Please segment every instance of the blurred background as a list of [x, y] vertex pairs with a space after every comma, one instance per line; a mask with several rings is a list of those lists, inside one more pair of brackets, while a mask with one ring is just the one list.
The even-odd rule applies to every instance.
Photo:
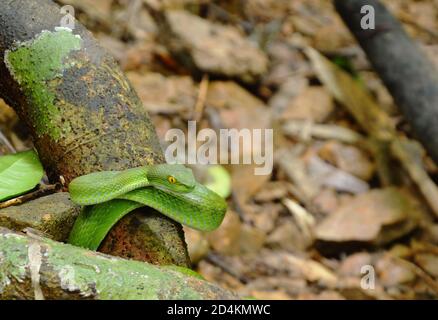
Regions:
[[[362, 105], [368, 111], [376, 106], [400, 135], [411, 137], [411, 131], [363, 53], [328, 0], [231, 0], [227, 1], [187, 0], [57, 0], [58, 5], [73, 5], [76, 18], [88, 28], [105, 48], [117, 59], [133, 85], [152, 119], [164, 148], [168, 142], [163, 139], [168, 129], [177, 128], [187, 131], [187, 120], [198, 120], [198, 128], [274, 129], [274, 168], [271, 175], [256, 176], [252, 165], [227, 165], [224, 171], [210, 171], [211, 167], [191, 166], [205, 183], [218, 183], [228, 196], [229, 209], [221, 227], [214, 232], [204, 233], [184, 228], [193, 267], [208, 280], [243, 295], [263, 299], [413, 299], [438, 297], [438, 226], [428, 202], [396, 158], [383, 170], [377, 157], [362, 142], [370, 133], [345, 104], [321, 78], [321, 70], [316, 70], [315, 64], [323, 65], [326, 73], [341, 73], [348, 79], [335, 84], [345, 93], [359, 92], [370, 97], [371, 105]], [[431, 59], [438, 64], [438, 0], [385, 0], [385, 4]], [[0, 99], [0, 132], [17, 151], [28, 150], [32, 145], [25, 127], [10, 108]], [[437, 166], [422, 153], [424, 169], [432, 180], [438, 177]], [[397, 175], [397, 184], [384, 183], [384, 175]], [[158, 1], [163, 6], [153, 16], [147, 7], [156, 5]], [[0, 155], [10, 152], [6, 143], [0, 143]]]

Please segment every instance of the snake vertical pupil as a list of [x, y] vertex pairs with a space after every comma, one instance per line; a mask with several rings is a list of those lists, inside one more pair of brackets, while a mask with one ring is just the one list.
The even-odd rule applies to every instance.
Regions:
[[172, 176], [169, 176], [168, 179], [169, 183], [173, 183], [172, 184], [176, 183], [176, 179]]

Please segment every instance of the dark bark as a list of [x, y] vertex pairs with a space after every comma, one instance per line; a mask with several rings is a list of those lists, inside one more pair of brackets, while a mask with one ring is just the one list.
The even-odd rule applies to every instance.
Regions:
[[[139, 98], [113, 58], [103, 50], [89, 32], [77, 22], [73, 31], [59, 28], [62, 17], [59, 7], [49, 0], [1, 0], [0, 8], [0, 96], [13, 107], [29, 128], [40, 157], [51, 181], [56, 183], [61, 175], [67, 183], [77, 176], [100, 170], [121, 170], [131, 167], [163, 162], [164, 158], [152, 123]], [[181, 225], [149, 209], [143, 208], [122, 219], [103, 243], [106, 252], [158, 264], [174, 264], [186, 266], [189, 262]], [[112, 251], [115, 247], [124, 249]]]
[[[366, 53], [374, 68], [383, 81], [415, 133], [436, 163], [438, 163], [438, 107], [438, 73], [434, 65], [427, 59], [418, 46], [407, 34], [402, 26], [378, 0], [333, 0], [337, 10]], [[360, 11], [363, 5], [371, 5], [375, 11], [375, 29], [365, 30], [361, 28], [361, 20], [363, 16]]]

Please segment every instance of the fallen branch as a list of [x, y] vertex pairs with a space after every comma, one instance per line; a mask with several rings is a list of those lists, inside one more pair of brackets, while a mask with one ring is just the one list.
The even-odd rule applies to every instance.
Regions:
[[[400, 22], [390, 13], [379, 0], [333, 0], [337, 10], [367, 55], [369, 60], [389, 91], [417, 136], [435, 162], [438, 162], [438, 112], [438, 73], [433, 63], [430, 62], [420, 49], [418, 45], [408, 36]], [[361, 20], [364, 16], [361, 12], [361, 8], [366, 5], [373, 6], [376, 24], [374, 29], [362, 29]]]
[[0, 299], [172, 299], [238, 299], [235, 294], [193, 276], [187, 275], [169, 267], [160, 267], [138, 261], [126, 260], [64, 244], [45, 238], [31, 237], [16, 233], [4, 228], [0, 228]]
[[49, 185], [45, 185], [41, 186], [41, 188], [29, 193], [0, 203], [0, 209], [6, 208], [12, 206], [19, 205], [32, 200], [36, 199], [40, 197], [45, 196], [60, 190], [61, 186], [60, 182], [55, 184]]

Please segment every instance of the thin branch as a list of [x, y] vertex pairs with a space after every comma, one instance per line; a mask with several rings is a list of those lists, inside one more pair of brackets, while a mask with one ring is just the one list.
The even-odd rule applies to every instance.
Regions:
[[2, 132], [0, 129], [0, 141], [8, 148], [11, 153], [16, 153], [16, 150], [12, 145], [7, 138]]
[[246, 276], [239, 273], [235, 270], [236, 269], [231, 267], [217, 254], [213, 253], [209, 253], [206, 258], [207, 261], [212, 264], [218, 267], [228, 274], [237, 279], [242, 283], [245, 284], [249, 282], [249, 280]]
[[0, 203], [0, 209], [6, 208], [12, 206], [21, 204], [35, 199], [44, 196], [48, 195], [60, 190], [62, 186], [59, 182], [55, 184], [49, 185], [45, 185], [41, 188], [37, 190], [18, 197], [13, 199], [8, 200]]
[[422, 162], [422, 158], [425, 153], [424, 150], [420, 144], [412, 140], [398, 138], [394, 140], [390, 147], [393, 154], [400, 162], [411, 178], [418, 187], [437, 218], [438, 218], [438, 189], [437, 187], [424, 168]]
[[285, 123], [283, 127], [284, 133], [287, 135], [295, 137], [303, 137], [305, 138], [312, 137], [320, 139], [332, 139], [340, 141], [345, 143], [354, 144], [361, 140], [365, 140], [362, 136], [356, 132], [350, 129], [336, 125], [320, 124], [316, 124], [308, 121], [296, 120], [292, 120]]
[[204, 74], [201, 81], [199, 88], [199, 92], [197, 100], [195, 107], [193, 111], [193, 117], [192, 115], [193, 120], [197, 121], [197, 122], [201, 120], [203, 115], [204, 108], [208, 90], [209, 82], [209, 78], [208, 74]]

